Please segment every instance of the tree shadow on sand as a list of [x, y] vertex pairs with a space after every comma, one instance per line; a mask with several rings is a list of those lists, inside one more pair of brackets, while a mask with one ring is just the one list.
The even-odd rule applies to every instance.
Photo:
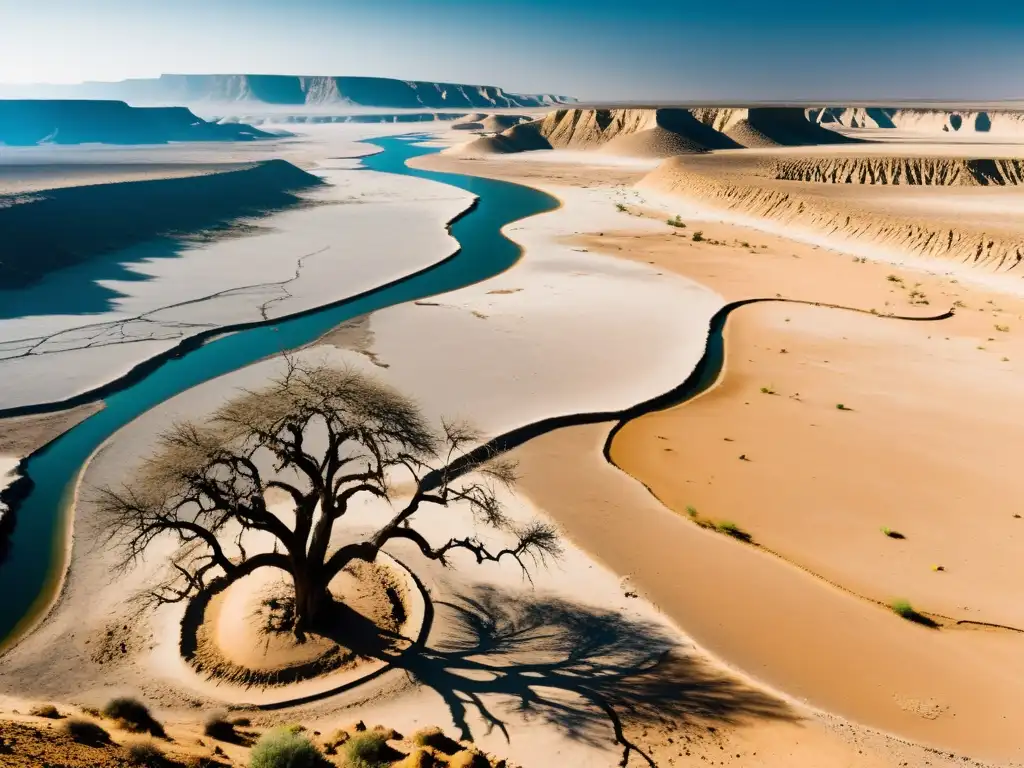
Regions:
[[366, 647], [359, 651], [385, 659], [420, 683], [433, 689], [444, 699], [464, 740], [473, 736], [467, 717], [474, 709], [490, 729], [497, 728], [509, 739], [506, 723], [486, 706], [482, 696], [498, 694], [514, 702], [515, 711], [560, 729], [572, 740], [597, 746], [606, 745], [609, 725], [622, 752], [622, 766], [635, 752], [653, 767], [655, 760], [625, 734], [626, 724], [662, 725], [676, 729], [687, 723], [736, 725], [760, 719], [795, 721], [797, 717], [787, 704], [695, 658], [664, 625], [544, 595], [511, 595], [485, 586], [455, 601], [434, 604], [444, 636], [398, 655], [386, 640], [375, 650]]

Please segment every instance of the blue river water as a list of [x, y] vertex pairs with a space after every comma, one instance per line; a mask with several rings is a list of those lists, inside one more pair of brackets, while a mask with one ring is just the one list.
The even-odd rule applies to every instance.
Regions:
[[363, 165], [370, 170], [416, 176], [462, 188], [479, 197], [477, 207], [453, 223], [450, 231], [462, 246], [458, 255], [411, 278], [381, 287], [360, 297], [300, 316], [231, 333], [170, 359], [148, 373], [103, 398], [107, 406], [32, 456], [26, 465], [35, 487], [19, 506], [8, 555], [0, 567], [0, 648], [17, 637], [52, 599], [65, 560], [65, 518], [77, 478], [89, 456], [113, 433], [147, 410], [189, 388], [272, 355], [307, 344], [344, 321], [373, 311], [456, 289], [489, 278], [514, 265], [521, 250], [499, 232], [507, 223], [558, 207], [555, 199], [544, 193], [512, 183], [408, 168], [406, 160], [437, 150], [418, 146], [407, 136], [371, 140], [385, 151], [362, 159]]

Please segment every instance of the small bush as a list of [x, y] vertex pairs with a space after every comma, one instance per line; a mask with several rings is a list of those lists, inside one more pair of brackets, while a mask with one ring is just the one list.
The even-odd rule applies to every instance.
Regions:
[[46, 704], [34, 707], [30, 710], [29, 714], [33, 716], [54, 719], [60, 719], [62, 716], [53, 704]]
[[462, 749], [462, 746], [445, 734], [440, 728], [435, 726], [422, 729], [414, 733], [412, 737], [413, 743], [420, 747], [428, 747], [449, 755], [454, 754]]
[[231, 724], [237, 727], [251, 727], [251, 720], [246, 717], [237, 717], [230, 720]]
[[64, 732], [76, 742], [94, 746], [109, 743], [109, 735], [106, 730], [96, 723], [82, 718], [71, 718], [64, 722]]
[[137, 733], [147, 733], [162, 738], [165, 734], [163, 726], [154, 719], [145, 705], [136, 699], [129, 697], [118, 697], [107, 703], [102, 712], [104, 716], [114, 720], [125, 729]]
[[668, 225], [679, 228], [686, 228], [686, 224], [682, 220], [678, 214], [673, 218], [671, 218], [666, 221]]
[[895, 599], [890, 605], [891, 610], [904, 619], [932, 628], [939, 626], [936, 622], [915, 610], [909, 601], [904, 599]]
[[1010, 326], [997, 324], [994, 326], [996, 331], [1003, 332], [1009, 332], [1010, 328], [1008, 327]]
[[904, 281], [897, 275], [893, 274], [889, 274], [886, 279], [890, 282], [897, 283], [901, 283]]
[[906, 538], [903, 534], [888, 527], [882, 527], [881, 530], [885, 536], [895, 539], [904, 539]]
[[730, 521], [722, 521], [716, 525], [716, 529], [720, 532], [737, 539], [748, 543], [752, 541], [752, 536], [741, 528], [736, 524]]
[[689, 516], [693, 518], [697, 517], [698, 513], [697, 509], [689, 504], [686, 508], [686, 511]]
[[383, 768], [393, 762], [397, 755], [387, 744], [387, 732], [378, 730], [372, 730], [355, 734], [345, 743], [343, 749], [346, 768]]
[[760, 388], [760, 393], [772, 395], [776, 394], [775, 390], [770, 386], [764, 386]]
[[306, 736], [291, 731], [286, 728], [277, 728], [263, 735], [252, 748], [250, 754], [250, 768], [315, 768], [322, 764], [322, 756], [318, 748]]
[[853, 410], [841, 403], [837, 403], [839, 404], [836, 404], [836, 409], [839, 410], [844, 411], [848, 411]]
[[207, 718], [204, 724], [204, 734], [214, 739], [222, 741], [233, 741], [237, 739], [237, 734], [235, 730], [235, 723], [226, 719], [222, 713], [214, 713]]
[[162, 751], [157, 745], [150, 741], [138, 741], [129, 745], [127, 749], [129, 761], [134, 765], [141, 766], [145, 768], [160, 768], [166, 764], [166, 760]]
[[692, 237], [693, 242], [699, 242], [704, 240], [703, 232], [698, 230], [698, 231], [693, 232]]
[[620, 203], [616, 203], [616, 209], [620, 212], [628, 212], [627, 208], [624, 204]]

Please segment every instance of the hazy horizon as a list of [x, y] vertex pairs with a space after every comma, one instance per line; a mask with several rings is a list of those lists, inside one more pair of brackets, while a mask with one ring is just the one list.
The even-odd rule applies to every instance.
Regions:
[[799, 1], [773, 5], [742, 0], [728, 4], [689, 5], [663, 0], [565, 2], [436, 0], [427, 10], [415, 0], [292, 0], [225, 0], [134, 3], [130, 0], [95, 0], [87, 5], [71, 0], [38, 0], [29, 7], [13, 0], [0, 0], [0, 84], [71, 83], [154, 77], [164, 74], [257, 74], [370, 76], [494, 85], [519, 93], [558, 93], [586, 101], [813, 100], [1011, 100], [1024, 98], [1023, 8], [1000, 1], [981, 6], [913, 0], [899, 5], [870, 0], [847, 6]]

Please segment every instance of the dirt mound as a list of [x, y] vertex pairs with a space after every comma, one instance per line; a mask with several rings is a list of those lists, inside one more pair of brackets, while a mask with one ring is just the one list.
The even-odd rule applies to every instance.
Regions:
[[999, 186], [1024, 184], [1024, 159], [970, 159], [943, 157], [882, 157], [857, 156], [853, 157], [809, 157], [773, 161], [772, 175], [775, 179], [836, 184], [931, 185], [938, 186]]
[[445, 150], [446, 153], [470, 156], [513, 153], [547, 149], [553, 149], [552, 144], [544, 137], [539, 129], [540, 121], [535, 121], [518, 125], [493, 136], [485, 136], [474, 140], [464, 145]]
[[887, 211], [883, 201], [874, 204], [858, 199], [848, 199], [814, 192], [814, 184], [775, 180], [767, 170], [773, 166], [762, 159], [755, 169], [751, 166], [732, 169], [719, 164], [687, 162], [702, 159], [683, 156], [667, 160], [638, 183], [637, 187], [678, 195], [746, 216], [787, 224], [840, 239], [856, 240], [860, 244], [871, 244], [917, 257], [952, 259], [993, 271], [1015, 269], [1024, 258], [1024, 235], [1019, 230], [955, 221], [951, 217], [935, 218]]
[[485, 117], [479, 121], [486, 132], [499, 133], [531, 120], [529, 117], [522, 115], [511, 115], [501, 114], [499, 115], [492, 115]]

